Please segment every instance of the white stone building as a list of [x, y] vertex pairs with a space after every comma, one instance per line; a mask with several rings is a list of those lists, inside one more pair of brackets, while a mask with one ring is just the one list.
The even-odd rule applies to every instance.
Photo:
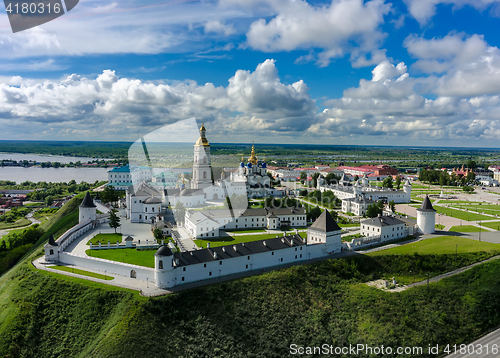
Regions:
[[236, 229], [263, 228], [272, 230], [284, 227], [303, 227], [307, 226], [307, 216], [304, 208], [299, 208], [293, 207], [290, 208], [239, 209], [229, 210], [228, 209], [193, 211], [186, 211], [185, 222], [185, 227], [192, 238], [219, 237], [219, 229], [229, 230]]
[[204, 249], [186, 252], [178, 252], [174, 253], [166, 246], [162, 246], [155, 255], [155, 284], [161, 288], [170, 288], [187, 283], [211, 279], [234, 274], [254, 271], [331, 255], [341, 252], [341, 231], [327, 210], [325, 210], [308, 231], [306, 241], [298, 234], [257, 241]]
[[377, 216], [379, 217], [372, 218], [365, 220], [360, 223], [361, 235], [368, 237], [380, 237], [381, 241], [386, 241], [399, 239], [407, 236], [413, 234], [413, 226], [407, 225], [404, 221], [392, 216]]
[[342, 199], [342, 212], [347, 213], [353, 213], [354, 215], [361, 216], [365, 215], [369, 205], [376, 203], [375, 201], [368, 199], [363, 195], [358, 195], [353, 198]]
[[394, 200], [395, 203], [409, 203], [411, 200], [411, 192], [412, 188], [411, 184], [408, 180], [404, 183], [402, 191], [394, 189], [376, 187], [368, 185], [368, 178], [363, 177], [360, 184], [359, 179], [353, 186], [348, 182], [347, 178], [343, 177], [338, 184], [328, 185], [322, 184], [319, 180], [317, 188], [322, 192], [329, 190], [333, 192], [336, 197], [342, 200], [345, 199], [355, 198], [360, 195], [364, 195], [366, 199], [374, 201], [383, 200], [387, 202]]
[[155, 222], [158, 214], [162, 213], [162, 194], [158, 191], [142, 181], [135, 190], [131, 186], [126, 192], [126, 216], [131, 222], [142, 223], [142, 222], [151, 223]]
[[148, 167], [140, 167], [130, 166], [127, 164], [126, 166], [113, 168], [112, 170], [108, 171], [108, 185], [112, 186], [116, 190], [126, 190], [136, 184], [142, 181], [148, 182], [152, 180], [152, 169]]
[[427, 234], [435, 232], [435, 219], [436, 211], [433, 207], [431, 202], [427, 195], [426, 196], [421, 206], [417, 211], [417, 223], [420, 233]]

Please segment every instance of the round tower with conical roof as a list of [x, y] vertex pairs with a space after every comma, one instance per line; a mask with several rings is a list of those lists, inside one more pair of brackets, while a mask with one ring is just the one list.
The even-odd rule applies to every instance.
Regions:
[[411, 200], [411, 196], [412, 186], [409, 180], [407, 179], [403, 185], [403, 190], [405, 193], [405, 197], [407, 202], [410, 202]]
[[96, 220], [96, 205], [95, 205], [91, 195], [90, 196], [90, 192], [87, 192], [80, 206], [79, 207], [79, 223], [81, 223], [86, 221], [90, 219], [91, 220]]
[[49, 242], [44, 245], [45, 255], [45, 260], [50, 262], [54, 262], [59, 260], [58, 254], [59, 252], [59, 246], [58, 244], [54, 239], [53, 235], [51, 234], [48, 241]]
[[155, 282], [157, 287], [162, 288], [170, 288], [175, 286], [175, 275], [173, 271], [174, 267], [173, 263], [174, 257], [172, 252], [168, 246], [164, 244], [155, 254]]
[[421, 206], [417, 211], [417, 219], [418, 231], [421, 233], [426, 234], [435, 233], [435, 219], [436, 211], [433, 207], [431, 202], [427, 195], [426, 196]]

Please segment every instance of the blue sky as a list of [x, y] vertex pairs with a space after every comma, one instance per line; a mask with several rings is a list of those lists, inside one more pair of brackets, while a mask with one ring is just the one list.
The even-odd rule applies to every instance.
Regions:
[[500, 0], [428, 0], [382, 1], [341, 0], [308, 2], [301, 0], [229, 0], [186, 2], [147, 1], [83, 1], [67, 15], [33, 29], [13, 34], [3, 8], [0, 17], [0, 139], [93, 140], [134, 140], [163, 126], [194, 117], [199, 121], [204, 119], [211, 142], [236, 142], [456, 146], [500, 147], [500, 49]]

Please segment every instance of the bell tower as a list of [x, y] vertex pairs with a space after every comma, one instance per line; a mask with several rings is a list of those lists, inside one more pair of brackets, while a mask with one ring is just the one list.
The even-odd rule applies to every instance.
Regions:
[[191, 189], [201, 189], [209, 187], [213, 184], [212, 179], [212, 171], [210, 163], [210, 145], [208, 141], [205, 136], [206, 130], [203, 122], [200, 131], [200, 137], [194, 146], [194, 157], [192, 178], [191, 185]]

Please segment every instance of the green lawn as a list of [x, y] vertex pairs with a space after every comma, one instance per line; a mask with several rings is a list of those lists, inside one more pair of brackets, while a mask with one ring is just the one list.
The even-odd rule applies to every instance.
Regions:
[[226, 231], [226, 233], [230, 235], [244, 233], [261, 233], [266, 231], [263, 229], [252, 229], [250, 230], [238, 230]]
[[108, 233], [102, 234], [98, 234], [92, 238], [92, 239], [87, 242], [87, 245], [91, 245], [89, 244], [92, 243], [92, 245], [98, 245], [100, 240], [102, 246], [103, 245], [107, 245], [107, 244], [109, 240], [111, 245], [116, 245], [117, 242], [122, 242], [122, 234], [120, 233]]
[[436, 205], [434, 208], [439, 213], [445, 214], [448, 216], [468, 221], [491, 220], [494, 218], [488, 216], [462, 211], [451, 208], [444, 207]]
[[93, 250], [86, 250], [86, 254], [89, 256], [94, 257], [115, 261], [127, 263], [136, 265], [141, 266], [154, 268], [154, 255], [157, 250], [145, 250], [139, 251], [133, 248], [128, 248], [126, 249], [115, 249]]
[[1, 222], [0, 225], [0, 230], [15, 228], [31, 225], [31, 221], [23, 217], [23, 218], [20, 219], [12, 223], [7, 223]]
[[500, 231], [500, 221], [498, 222], [491, 222], [481, 223], [481, 225], [492, 229]]
[[446, 204], [478, 204], [478, 202], [463, 201], [459, 200], [440, 200], [439, 203]]
[[459, 208], [466, 209], [486, 214], [495, 215], [499, 215], [500, 213], [500, 205], [496, 205], [492, 204], [491, 205], [485, 204], [487, 205], [462, 205], [458, 206]]
[[100, 279], [107, 280], [112, 280], [115, 278], [108, 275], [104, 275], [96, 273], [78, 269], [73, 268], [70, 266], [47, 266], [50, 268], [62, 271], [69, 272], [81, 275]]
[[485, 242], [481, 242], [474, 240], [461, 237], [451, 236], [444, 236], [440, 237], [434, 238], [411, 243], [397, 247], [379, 251], [367, 254], [370, 256], [391, 255], [411, 255], [415, 253], [422, 255], [453, 254], [455, 250], [459, 253], [500, 250], [500, 244], [494, 244]]
[[436, 224], [435, 227], [437, 229], [442, 230], [446, 227], [444, 225], [440, 224]]
[[351, 223], [347, 224], [337, 223], [339, 227], [343, 228], [346, 227], [356, 227], [360, 226], [360, 224], [356, 222], [357, 223]]
[[484, 232], [488, 230], [482, 229], [481, 229], [478, 227], [471, 225], [463, 225], [461, 226], [455, 226], [451, 227], [449, 231], [462, 232], [480, 232], [478, 231]]
[[[236, 244], [245, 242], [249, 242], [268, 239], [275, 238], [278, 234], [262, 234], [260, 235], [246, 235], [231, 237], [226, 237], [216, 238], [208, 240], [204, 240], [198, 239], [194, 240], [195, 244], [199, 247], [206, 248], [209, 241], [211, 247], [216, 247]], [[307, 232], [299, 232], [299, 235], [304, 238], [307, 236]], [[284, 236], [280, 233], [279, 236]]]

